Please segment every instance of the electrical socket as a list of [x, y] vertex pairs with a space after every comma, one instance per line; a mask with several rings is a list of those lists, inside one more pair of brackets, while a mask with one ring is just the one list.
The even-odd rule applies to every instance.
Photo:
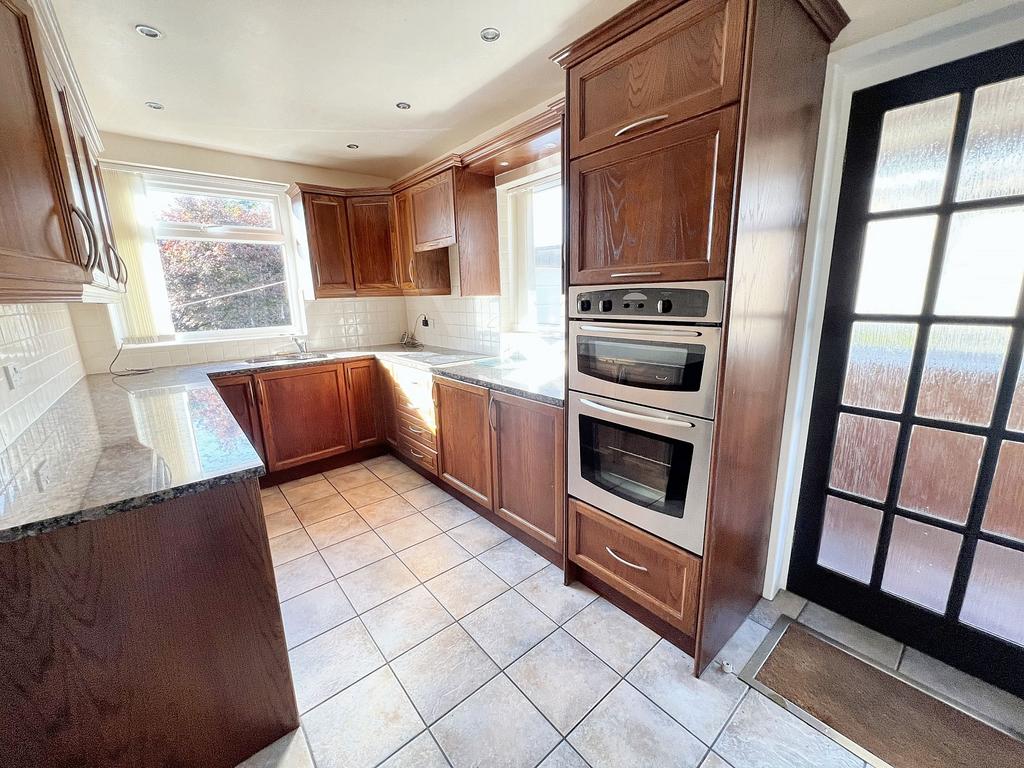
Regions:
[[427, 316], [425, 315], [424, 315], [421, 320], [421, 326], [426, 328], [430, 327], [430, 322]]
[[14, 390], [20, 385], [23, 375], [21, 367], [14, 363], [10, 363], [3, 366], [3, 368], [9, 390]]

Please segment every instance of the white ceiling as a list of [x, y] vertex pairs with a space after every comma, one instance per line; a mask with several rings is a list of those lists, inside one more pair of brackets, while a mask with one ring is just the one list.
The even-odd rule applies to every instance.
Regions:
[[[629, 0], [247, 0], [52, 0], [73, 60], [100, 130], [261, 157], [396, 178], [560, 92], [564, 86], [563, 72], [547, 56], [629, 4]], [[842, 0], [854, 21], [839, 42], [849, 42], [956, 4], [961, 0]], [[165, 32], [161, 40], [147, 40], [133, 31], [136, 23], [147, 23]], [[490, 45], [480, 40], [478, 31], [487, 25], [501, 29], [501, 39]], [[159, 113], [143, 106], [146, 100], [161, 101], [167, 108]], [[395, 109], [398, 100], [413, 104], [409, 111]], [[344, 148], [347, 143], [360, 144], [358, 151]]]

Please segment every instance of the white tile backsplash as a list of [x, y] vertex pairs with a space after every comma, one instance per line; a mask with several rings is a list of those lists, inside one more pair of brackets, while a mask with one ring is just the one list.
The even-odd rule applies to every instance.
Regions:
[[[493, 355], [498, 354], [500, 345], [500, 301], [498, 297], [464, 297], [441, 296], [437, 297], [406, 297], [406, 312], [409, 328], [415, 330], [417, 340], [425, 344]], [[417, 319], [421, 313], [427, 315], [430, 325], [424, 329]]]
[[5, 376], [0, 375], [0, 449], [5, 449], [65, 393], [85, 375], [68, 304], [8, 304], [0, 306], [0, 366], [17, 365], [21, 373], [20, 380], [12, 390]]

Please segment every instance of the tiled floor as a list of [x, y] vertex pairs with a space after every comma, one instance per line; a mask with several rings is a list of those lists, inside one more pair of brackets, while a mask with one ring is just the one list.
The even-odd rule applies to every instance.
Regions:
[[[736, 676], [781, 613], [795, 616], [888, 663], [913, 666], [936, 687], [964, 688], [955, 672], [787, 593], [760, 605], [700, 679], [692, 678], [692, 659], [580, 584], [564, 588], [560, 570], [391, 457], [383, 457], [263, 491], [263, 496], [302, 728], [244, 763], [245, 768], [469, 767], [620, 768], [667, 766], [712, 768], [863, 767], [862, 761], [748, 687]], [[991, 688], [967, 687], [974, 700], [998, 707]]]

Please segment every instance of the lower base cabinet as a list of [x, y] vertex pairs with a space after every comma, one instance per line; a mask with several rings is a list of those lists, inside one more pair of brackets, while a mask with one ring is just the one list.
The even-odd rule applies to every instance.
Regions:
[[486, 388], [454, 380], [435, 378], [433, 383], [438, 427], [438, 472], [442, 479], [487, 509], [493, 511], [493, 486], [491, 452], [491, 433], [489, 421], [489, 392]]
[[215, 379], [214, 383], [221, 397], [241, 429], [264, 462], [267, 460], [263, 441], [262, 428], [256, 402], [254, 378], [248, 374], [238, 376], [226, 376]]

